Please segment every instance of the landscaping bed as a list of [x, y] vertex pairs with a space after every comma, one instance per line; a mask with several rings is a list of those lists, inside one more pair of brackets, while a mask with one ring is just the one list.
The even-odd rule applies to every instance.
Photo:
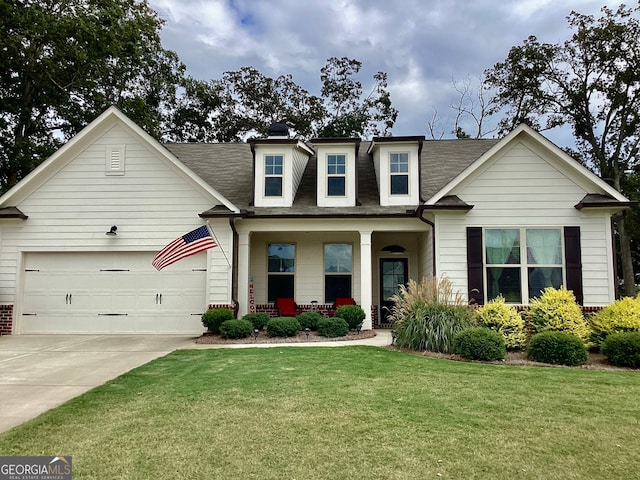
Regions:
[[290, 337], [270, 337], [265, 331], [261, 331], [256, 339], [254, 336], [240, 339], [230, 339], [214, 334], [204, 334], [196, 340], [196, 344], [245, 344], [249, 345], [256, 344], [266, 344], [297, 343], [320, 342], [332, 342], [347, 341], [371, 338], [376, 336], [375, 330], [363, 330], [359, 333], [351, 331], [345, 336], [331, 338], [319, 335], [316, 331], [311, 331], [308, 336], [304, 332], [300, 332], [298, 335]]

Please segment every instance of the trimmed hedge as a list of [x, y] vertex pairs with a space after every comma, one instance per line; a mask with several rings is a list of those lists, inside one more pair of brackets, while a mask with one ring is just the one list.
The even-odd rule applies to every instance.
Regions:
[[243, 319], [233, 319], [231, 320], [227, 320], [222, 323], [220, 327], [220, 333], [223, 337], [233, 339], [237, 339], [249, 337], [253, 331], [253, 325], [250, 321]]
[[640, 368], [640, 332], [620, 332], [609, 335], [601, 345], [601, 351], [609, 360], [614, 365], [620, 367]]
[[365, 312], [360, 306], [356, 305], [344, 305], [337, 308], [335, 312], [334, 317], [338, 317], [343, 319], [347, 322], [349, 329], [356, 329], [364, 320], [366, 316]]
[[499, 333], [491, 329], [484, 327], [476, 327], [466, 329], [456, 335], [453, 341], [453, 347], [454, 353], [461, 355], [466, 358], [471, 360], [492, 361], [504, 359], [506, 354], [506, 348], [503, 336]]
[[211, 332], [215, 334], [220, 334], [220, 327], [224, 321], [234, 319], [234, 314], [230, 309], [226, 308], [217, 308], [215, 309], [209, 309], [203, 314], [201, 319], [203, 325]]
[[602, 343], [610, 334], [614, 333], [623, 332], [640, 331], [640, 297], [625, 297], [614, 302], [603, 309], [591, 318], [590, 324], [591, 328], [591, 341], [598, 345]]
[[302, 329], [308, 328], [311, 330], [315, 331], [318, 329], [318, 325], [319, 321], [323, 318], [321, 314], [317, 312], [306, 312], [299, 314], [296, 318], [299, 322]]
[[267, 334], [271, 337], [290, 337], [298, 334], [301, 329], [300, 324], [295, 317], [275, 317], [277, 318], [272, 318], [267, 322], [266, 327]]
[[557, 364], [571, 366], [577, 366], [586, 363], [588, 356], [588, 351], [582, 340], [576, 336], [567, 332], [557, 331], [544, 331], [533, 336], [527, 349], [527, 354], [530, 359], [534, 361], [551, 364]]
[[342, 318], [338, 317], [333, 317], [331, 318], [323, 318], [319, 321], [318, 326], [318, 333], [319, 335], [331, 338], [345, 336], [349, 334], [349, 326], [346, 320]]
[[500, 296], [495, 299], [491, 300], [477, 311], [477, 317], [479, 325], [489, 328], [500, 333], [503, 337], [505, 342], [506, 348], [513, 349], [521, 349], [525, 347], [527, 339], [524, 320], [520, 314], [513, 306], [506, 304], [504, 297]]
[[552, 287], [544, 288], [543, 293], [540, 298], [536, 298], [531, 302], [529, 310], [529, 316], [533, 330], [537, 333], [545, 331], [561, 331], [570, 333], [585, 341], [589, 339], [590, 329], [584, 318], [581, 308], [577, 303], [573, 292], [564, 288], [556, 289]]
[[262, 330], [269, 320], [270, 316], [265, 313], [250, 313], [242, 317], [243, 320], [249, 320], [252, 324], [254, 329]]

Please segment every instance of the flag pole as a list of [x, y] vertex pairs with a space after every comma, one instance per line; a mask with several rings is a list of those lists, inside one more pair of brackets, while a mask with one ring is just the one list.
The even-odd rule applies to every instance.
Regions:
[[218, 239], [215, 233], [208, 220], [205, 222], [210, 233], [214, 239], [217, 245], [220, 249], [230, 269], [231, 268], [232, 268], [227, 256]]

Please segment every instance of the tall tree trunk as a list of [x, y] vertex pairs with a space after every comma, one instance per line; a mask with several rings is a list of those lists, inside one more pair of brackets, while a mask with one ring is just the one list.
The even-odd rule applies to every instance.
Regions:
[[619, 260], [622, 270], [623, 282], [623, 288], [622, 292], [623, 296], [635, 296], [637, 292], [636, 291], [635, 278], [633, 266], [631, 248], [630, 244], [631, 240], [630, 237], [626, 231], [626, 218], [623, 218], [618, 224], [618, 231], [620, 247], [619, 252]]

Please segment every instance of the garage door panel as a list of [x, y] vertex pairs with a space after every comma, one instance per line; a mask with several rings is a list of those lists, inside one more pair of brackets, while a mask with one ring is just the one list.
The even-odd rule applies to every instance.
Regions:
[[[26, 253], [25, 264], [22, 313], [18, 325], [19, 333], [200, 333], [204, 330], [199, 317], [205, 309], [206, 253], [187, 258], [159, 272], [150, 265], [154, 254], [136, 252], [92, 253], [83, 252], [79, 253]], [[194, 313], [199, 314], [196, 319], [191, 318]]]

